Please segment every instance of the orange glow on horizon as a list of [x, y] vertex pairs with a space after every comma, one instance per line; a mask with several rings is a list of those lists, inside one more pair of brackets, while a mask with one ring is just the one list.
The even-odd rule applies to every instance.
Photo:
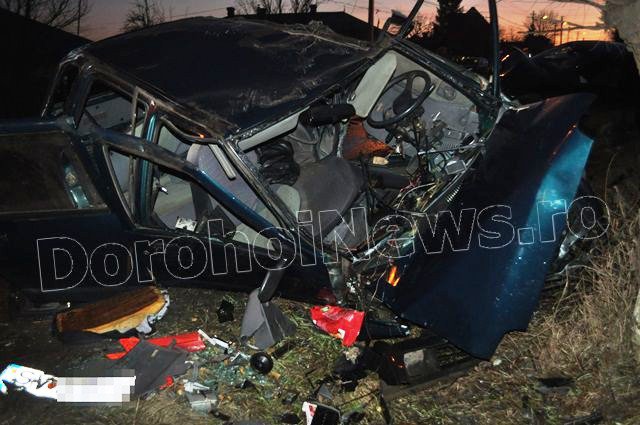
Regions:
[[[581, 4], [558, 2], [550, 0], [498, 0], [499, 22], [502, 38], [507, 39], [522, 36], [527, 29], [526, 22], [532, 11], [537, 13], [551, 11], [569, 23], [573, 23], [584, 26], [592, 26], [600, 22], [600, 11], [593, 7]], [[99, 40], [120, 33], [130, 3], [126, 0], [115, 0], [108, 2], [94, 2], [91, 12], [82, 24], [81, 35], [94, 40]], [[172, 11], [166, 20], [171, 20], [194, 16], [209, 16], [224, 17], [226, 13], [226, 6], [236, 6], [236, 0], [184, 0], [180, 2], [164, 1], [166, 7]], [[318, 12], [342, 11], [367, 22], [367, 3], [362, 1], [330, 0], [323, 0], [318, 7]], [[381, 27], [393, 8], [407, 15], [414, 4], [414, 0], [375, 0], [374, 25]], [[602, 30], [570, 29], [566, 24], [563, 31], [563, 41], [588, 40], [606, 40], [610, 38], [609, 33]], [[466, 11], [474, 7], [488, 20], [488, 4], [486, 0], [462, 0], [461, 7]], [[437, 10], [437, 0], [426, 0], [419, 14], [431, 21], [435, 18]]]
[[[551, 0], [498, 0], [498, 20], [502, 39], [521, 38], [527, 30], [526, 23], [532, 11], [539, 13], [543, 11], [552, 11], [566, 23], [563, 30], [563, 42], [581, 40], [610, 40], [610, 34], [604, 30], [580, 29], [571, 29], [569, 24], [575, 24], [583, 26], [594, 26], [600, 21], [600, 10], [587, 5], [555, 2]], [[398, 10], [407, 16], [410, 11], [414, 1], [386, 0], [377, 0], [374, 22], [380, 28], [393, 9]], [[473, 6], [489, 21], [488, 4], [487, 0], [463, 0], [461, 6], [465, 12]], [[437, 12], [437, 1], [426, 0], [419, 13], [428, 20], [434, 20]], [[344, 6], [343, 10], [354, 15], [364, 21], [368, 20], [366, 8], [352, 8], [348, 6]], [[324, 11], [335, 10], [338, 2], [330, 0], [326, 3], [322, 3], [319, 10]], [[552, 32], [548, 36], [555, 44], [559, 44], [559, 33], [554, 37]]]

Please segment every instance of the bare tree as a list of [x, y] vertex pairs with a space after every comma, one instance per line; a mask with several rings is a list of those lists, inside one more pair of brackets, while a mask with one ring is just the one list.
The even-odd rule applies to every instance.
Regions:
[[311, 5], [320, 4], [320, 0], [289, 0], [289, 4], [287, 8], [284, 0], [237, 0], [236, 4], [241, 13], [246, 14], [251, 14], [256, 13], [259, 9], [263, 9], [267, 14], [286, 13], [284, 12], [297, 13], [308, 13], [311, 9]]
[[318, 3], [314, 0], [290, 0], [290, 9], [292, 13], [306, 13], [310, 12], [311, 7], [310, 6]]
[[541, 10], [537, 12], [533, 11], [531, 13], [524, 23], [524, 24], [528, 29], [528, 33], [532, 35], [540, 35], [538, 34], [546, 35], [553, 32], [557, 27], [560, 19], [556, 12], [552, 10]]
[[58, 28], [64, 28], [76, 23], [88, 14], [91, 8], [88, 0], [0, 0], [0, 7], [33, 20]]
[[165, 13], [161, 4], [156, 0], [135, 0], [128, 12], [123, 27], [123, 31], [131, 31], [152, 26], [161, 23], [165, 21]]
[[411, 38], [421, 38], [428, 37], [433, 30], [434, 24], [434, 20], [424, 14], [420, 13], [415, 18], [413, 24], [413, 28], [408, 37]]

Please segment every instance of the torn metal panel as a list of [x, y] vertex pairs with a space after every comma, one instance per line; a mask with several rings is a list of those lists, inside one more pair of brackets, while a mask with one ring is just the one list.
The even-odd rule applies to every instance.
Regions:
[[[476, 246], [466, 250], [429, 253], [417, 244], [415, 257], [410, 260], [398, 286], [381, 285], [385, 302], [402, 318], [432, 329], [469, 353], [482, 358], [489, 358], [506, 332], [525, 329], [536, 306], [545, 275], [559, 243], [528, 243], [521, 240], [517, 239], [498, 249], [486, 249]], [[539, 228], [537, 210], [539, 202], [573, 200], [593, 141], [574, 128], [574, 123], [592, 100], [591, 95], [575, 95], [552, 99], [519, 111], [509, 111], [494, 133], [482, 166], [473, 181], [465, 183], [455, 201], [449, 205], [455, 217], [464, 207], [471, 206], [479, 211], [488, 206], [504, 204], [511, 207], [511, 221], [517, 229], [549, 230]], [[422, 231], [425, 235], [430, 231], [423, 225]], [[556, 231], [564, 230], [565, 222]]]

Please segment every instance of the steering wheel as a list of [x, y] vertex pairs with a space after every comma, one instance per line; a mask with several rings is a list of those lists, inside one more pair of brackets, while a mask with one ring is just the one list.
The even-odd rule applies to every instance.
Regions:
[[[435, 87], [431, 82], [430, 76], [427, 72], [420, 70], [414, 70], [402, 74], [392, 79], [383, 90], [372, 110], [373, 111], [379, 110], [380, 103], [384, 96], [390, 89], [403, 82], [406, 82], [403, 90], [393, 101], [391, 108], [380, 112], [383, 118], [379, 120], [374, 119], [371, 112], [367, 118], [367, 122], [371, 127], [378, 128], [384, 128], [402, 121], [413, 113], [425, 100], [432, 92]], [[420, 79], [424, 80], [424, 85], [422, 91], [415, 98], [413, 92], [413, 87], [415, 79]], [[392, 116], [385, 118], [386, 114], [390, 111], [394, 114]]]

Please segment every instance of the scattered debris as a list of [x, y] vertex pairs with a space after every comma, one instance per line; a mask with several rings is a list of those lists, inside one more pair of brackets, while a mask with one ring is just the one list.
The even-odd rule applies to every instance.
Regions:
[[232, 366], [239, 366], [248, 364], [250, 359], [250, 356], [242, 352], [236, 352], [236, 353], [229, 357], [229, 364]]
[[287, 392], [282, 399], [281, 402], [284, 405], [290, 405], [294, 403], [298, 398], [300, 394], [297, 390], [292, 392]]
[[271, 357], [267, 353], [263, 352], [259, 352], [254, 354], [250, 357], [250, 364], [253, 369], [264, 375], [268, 374], [272, 370], [273, 366], [273, 361]]
[[243, 390], [255, 388], [255, 384], [253, 384], [253, 382], [247, 379], [245, 379], [239, 386], [238, 384], [238, 388], [243, 389]]
[[218, 402], [217, 396], [215, 392], [211, 390], [201, 390], [203, 391], [191, 392], [187, 392], [186, 396], [191, 406], [192, 410], [200, 413], [207, 414], [211, 413], [214, 409]]
[[259, 298], [259, 288], [250, 293], [242, 323], [241, 332], [241, 341], [248, 343], [249, 339], [253, 338], [255, 347], [261, 351], [272, 346], [286, 337], [295, 334], [295, 324], [289, 320], [275, 304], [271, 301], [261, 302]]
[[326, 383], [323, 383], [318, 389], [316, 392], [317, 397], [322, 401], [324, 401], [321, 399], [327, 399], [325, 400], [329, 401], [333, 400], [333, 395], [331, 391]]
[[310, 311], [312, 320], [316, 326], [333, 336], [341, 340], [343, 346], [350, 346], [354, 344], [360, 332], [364, 318], [364, 312], [344, 308], [337, 306], [313, 306]]
[[[258, 386], [264, 385], [268, 380], [267, 376], [262, 374], [251, 367], [248, 367], [249, 361], [249, 356], [243, 353], [235, 353], [231, 355], [226, 354], [226, 358], [220, 360], [219, 356], [209, 350], [205, 350], [196, 354], [197, 358], [205, 363], [206, 367], [201, 368], [200, 379], [199, 381], [208, 386], [223, 383], [225, 386], [244, 389], [250, 388], [252, 384]], [[250, 383], [245, 382], [250, 380]]]
[[134, 395], [145, 395], [157, 389], [166, 383], [167, 377], [173, 377], [185, 374], [190, 367], [186, 362], [188, 353], [178, 349], [161, 347], [152, 344], [144, 340], [140, 340], [126, 355], [115, 363], [113, 368], [126, 369], [131, 369], [135, 370], [136, 379]]
[[[446, 366], [439, 361], [439, 350], [450, 348], [440, 337], [424, 336], [401, 341], [392, 345], [383, 341], [378, 341], [373, 345], [373, 349], [366, 353], [367, 366], [372, 370], [377, 370], [380, 377], [386, 384], [391, 385], [419, 384], [446, 373]], [[442, 353], [447, 355], [453, 365], [463, 364], [469, 358], [466, 354], [456, 358], [456, 352]]]
[[97, 334], [105, 334], [112, 331], [123, 333], [135, 329], [142, 333], [150, 333], [152, 324], [163, 317], [169, 305], [169, 295], [155, 287], [148, 286], [121, 294], [110, 298], [57, 314], [55, 320], [56, 329], [60, 335], [71, 332], [83, 332]]
[[223, 348], [225, 351], [229, 349], [231, 345], [227, 342], [216, 337], [211, 337], [205, 333], [205, 332], [200, 329], [196, 332], [200, 335], [208, 342], [212, 345], [215, 346]]
[[357, 388], [359, 381], [367, 376], [368, 372], [368, 366], [367, 361], [361, 350], [356, 347], [352, 347], [342, 354], [336, 361], [333, 367], [333, 373], [339, 380], [342, 390], [348, 392], [353, 392]]
[[225, 299], [223, 299], [220, 304], [216, 312], [219, 323], [223, 323], [235, 320], [234, 319], [234, 305], [230, 302]]
[[[147, 342], [157, 346], [166, 347], [173, 346], [191, 352], [203, 350], [205, 346], [200, 334], [197, 332], [192, 332], [179, 335], [153, 338], [146, 340]], [[140, 339], [136, 337], [120, 338], [119, 342], [125, 350], [124, 352], [110, 353], [105, 356], [113, 361], [124, 356], [139, 343]]]
[[332, 407], [315, 402], [304, 402], [302, 406], [302, 410], [305, 414], [306, 418], [306, 425], [339, 425], [341, 416], [340, 411]]
[[201, 384], [197, 382], [190, 381], [186, 381], [183, 386], [185, 391], [189, 393], [194, 393], [202, 391], [207, 391], [211, 389], [210, 387]]

